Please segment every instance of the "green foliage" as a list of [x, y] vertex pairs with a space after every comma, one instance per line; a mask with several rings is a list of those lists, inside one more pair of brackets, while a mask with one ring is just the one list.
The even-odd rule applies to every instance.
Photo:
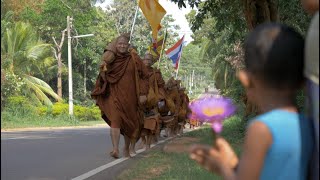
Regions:
[[[209, 172], [200, 166], [193, 160], [189, 159], [189, 154], [187, 150], [192, 144], [201, 144], [212, 145], [213, 143], [212, 129], [209, 125], [205, 125], [199, 129], [186, 133], [180, 139], [168, 143], [167, 147], [177, 145], [179, 146], [175, 150], [167, 152], [163, 151], [163, 147], [159, 148], [155, 147], [149, 152], [147, 157], [137, 161], [128, 169], [122, 172], [116, 179], [122, 180], [131, 179], [142, 179], [159, 180], [166, 179], [171, 180], [178, 179], [176, 180], [185, 179], [187, 180], [192, 179], [201, 179], [220, 180], [221, 177]], [[241, 144], [243, 144], [246, 123], [242, 119], [242, 115], [236, 115], [224, 121], [224, 129], [221, 135], [223, 137], [229, 142], [237, 154], [240, 155], [241, 151]]]
[[299, 32], [302, 34], [306, 34], [309, 24], [311, 20], [311, 16], [306, 13], [301, 4], [301, 0], [279, 0], [278, 3], [279, 18], [280, 22], [288, 25], [293, 27]]
[[[78, 120], [85, 121], [100, 120], [101, 118], [101, 112], [99, 108], [95, 106], [90, 107], [86, 107], [78, 105], [74, 105], [74, 114], [75, 118], [80, 119]], [[67, 103], [63, 103], [60, 102], [56, 103], [51, 107], [43, 107], [45, 106], [39, 107], [37, 108], [37, 112], [39, 115], [46, 116], [50, 116], [50, 115], [54, 116], [58, 116], [63, 115], [68, 116], [69, 110], [69, 106]]]
[[74, 110], [75, 116], [79, 118], [80, 120], [85, 121], [97, 120], [101, 119], [101, 112], [99, 108], [95, 106], [96, 107], [92, 107], [88, 108], [89, 107], [84, 107], [76, 105]]
[[36, 112], [36, 108], [35, 108], [34, 104], [31, 103], [29, 99], [23, 96], [12, 96], [8, 98], [7, 103], [5, 109], [5, 111], [12, 113], [14, 115], [24, 116], [25, 115]]
[[12, 96], [19, 94], [21, 92], [20, 90], [22, 85], [24, 84], [23, 81], [20, 80], [22, 79], [9, 72], [5, 71], [2, 72], [4, 77], [1, 80], [1, 106], [2, 108], [5, 107], [9, 97]]
[[232, 99], [237, 103], [242, 103], [241, 96], [242, 98], [245, 93], [245, 91], [243, 87], [238, 79], [235, 79], [233, 83], [230, 87], [226, 89], [221, 91], [221, 94], [224, 96], [228, 97]]
[[50, 116], [51, 115], [45, 116], [39, 116], [39, 115], [35, 113], [27, 112], [23, 115], [20, 114], [22, 113], [14, 114], [12, 112], [6, 111], [2, 111], [1, 114], [1, 129], [23, 128], [38, 127], [60, 127], [73, 126], [71, 127], [78, 126], [84, 126], [100, 124], [104, 124], [106, 123], [102, 120], [90, 121], [79, 121], [75, 118], [72, 118], [66, 115]]
[[[80, 78], [74, 78], [74, 84], [76, 85], [74, 88], [74, 99], [80, 99], [85, 88], [89, 91], [93, 88], [98, 72], [98, 67], [103, 50], [108, 42], [110, 42], [116, 35], [116, 30], [114, 27], [114, 21], [110, 19], [106, 13], [99, 7], [93, 6], [96, 1], [86, 0], [71, 0], [63, 2], [59, 0], [48, 0], [41, 4], [42, 13], [36, 13], [33, 9], [27, 8], [24, 9], [19, 18], [25, 21], [28, 21], [34, 25], [40, 34], [42, 39], [53, 44], [52, 36], [59, 42], [61, 38], [61, 33], [66, 27], [66, 20], [67, 16], [73, 17], [71, 35], [72, 36], [87, 34], [93, 34], [96, 36], [76, 39], [72, 39], [72, 59], [73, 73], [78, 74]], [[45, 80], [52, 86], [54, 90], [57, 90], [57, 82], [56, 78], [57, 70], [57, 64], [47, 71], [47, 76]], [[68, 50], [66, 41], [61, 49], [62, 53], [62, 63], [66, 64], [68, 58], [67, 54]], [[67, 76], [63, 73], [62, 80], [63, 88], [62, 86], [63, 95], [68, 95]], [[86, 81], [86, 86], [84, 89], [84, 81]]]
[[7, 80], [8, 90], [11, 83], [14, 85], [17, 84], [17, 88], [19, 88], [22, 81], [23, 88], [19, 89], [17, 89], [16, 93], [20, 93], [30, 98], [31, 101], [35, 101], [39, 103], [43, 103], [46, 105], [51, 105], [52, 103], [47, 95], [49, 95], [55, 99], [60, 101], [60, 99], [54, 92], [48, 84], [35, 76], [44, 76], [45, 69], [51, 66], [54, 60], [52, 57], [52, 53], [50, 44], [46, 44], [39, 40], [31, 25], [27, 23], [22, 22], [18, 22], [12, 27], [5, 30], [4, 36], [1, 40], [1, 45], [2, 69], [9, 78], [9, 82]]
[[[118, 35], [127, 32], [131, 32], [132, 25], [135, 12], [137, 5], [137, 1], [125, 0], [114, 1], [111, 5], [115, 10], [108, 9], [106, 13], [108, 18], [114, 22], [115, 29]], [[144, 55], [147, 50], [148, 50], [148, 46], [152, 43], [151, 32], [151, 28], [149, 24], [141, 11], [138, 11], [133, 31], [131, 42], [137, 49], [137, 50], [140, 55]], [[177, 25], [171, 25], [174, 21], [171, 15], [166, 15], [163, 19], [161, 23], [163, 29], [160, 29], [159, 36], [161, 36], [167, 28], [168, 37], [167, 41], [166, 46], [169, 47], [174, 44], [178, 36], [179, 35], [172, 30], [178, 30], [181, 28]]]
[[[189, 16], [189, 22], [191, 22], [192, 26], [191, 28], [194, 32], [199, 29], [206, 23], [205, 20], [209, 18], [216, 18], [216, 28], [219, 32], [224, 29], [229, 28], [233, 29], [232, 36], [237, 37], [241, 37], [238, 30], [245, 31], [246, 27], [245, 15], [245, 11], [243, 1], [239, 0], [233, 1], [209, 0], [187, 0], [188, 4], [192, 7], [197, 7], [198, 9], [197, 13], [193, 12], [193, 16]], [[302, 8], [300, 0], [276, 0], [278, 10], [279, 18], [280, 22], [290, 25], [298, 29], [301, 33], [305, 33], [310, 22], [310, 18]], [[170, 0], [173, 2], [177, 3], [179, 8], [186, 7], [185, 0]], [[251, 1], [253, 5], [256, 1]]]
[[3, 36], [7, 28], [8, 28], [12, 27], [13, 23], [13, 14], [15, 14], [11, 11], [9, 11], [5, 13], [3, 18], [1, 13], [1, 40]]

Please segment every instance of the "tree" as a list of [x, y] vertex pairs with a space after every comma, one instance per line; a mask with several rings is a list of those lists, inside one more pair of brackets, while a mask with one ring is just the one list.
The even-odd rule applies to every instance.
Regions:
[[62, 59], [62, 48], [64, 41], [66, 33], [67, 30], [65, 28], [61, 33], [61, 39], [59, 43], [57, 42], [55, 37], [52, 37], [53, 41], [54, 41], [55, 47], [56, 48], [54, 53], [58, 63], [57, 62], [58, 66], [57, 81], [57, 93], [60, 98], [62, 98], [62, 70], [63, 66]]
[[23, 84], [20, 93], [24, 94], [32, 99], [32, 101], [41, 102], [47, 105], [52, 105], [51, 101], [47, 95], [49, 95], [56, 100], [61, 100], [57, 94], [53, 91], [49, 85], [42, 80], [36, 77], [37, 76], [43, 77], [46, 69], [51, 66], [53, 62], [51, 45], [42, 43], [38, 38], [36, 34], [30, 24], [25, 23], [21, 22], [17, 22], [13, 28], [9, 28], [5, 31], [4, 36], [1, 40], [1, 47], [2, 63], [5, 73], [11, 75], [14, 79], [15, 82], [19, 82]]
[[[220, 84], [229, 84], [221, 80], [227, 80], [223, 74], [229, 74], [230, 70], [224, 67], [231, 66], [238, 70], [242, 65], [243, 58], [241, 56], [241, 45], [244, 39], [245, 34], [260, 24], [266, 22], [279, 22], [287, 24], [294, 27], [303, 34], [307, 31], [307, 24], [310, 20], [310, 17], [301, 9], [300, 0], [243, 0], [231, 1], [209, 0], [205, 1], [197, 0], [188, 0], [189, 6], [198, 8], [198, 12], [192, 11], [187, 17], [188, 21], [192, 24], [192, 29], [195, 35], [194, 34], [195, 43], [202, 43], [205, 38], [209, 39], [208, 45], [211, 47], [204, 49], [204, 52], [208, 53], [208, 57], [214, 66], [212, 66], [217, 85], [221, 87], [226, 87]], [[228, 38], [223, 38], [225, 39], [224, 43], [228, 45], [229, 49], [222, 48], [218, 47], [219, 51], [213, 52], [210, 53], [210, 49], [217, 49], [216, 39], [223, 36], [222, 32], [228, 32]], [[244, 93], [243, 89], [239, 89], [239, 82], [235, 80], [228, 89], [228, 91], [236, 89], [243, 93]], [[256, 110], [246, 99], [248, 98], [243, 98], [247, 108], [252, 110], [246, 110], [248, 115]], [[180, 8], [187, 6], [183, 0], [170, 0], [177, 3]], [[226, 70], [223, 72], [219, 72], [224, 69]], [[238, 11], [240, 6], [242, 10]]]
[[[136, 8], [138, 4], [137, 1], [125, 0], [116, 1], [108, 8], [106, 12], [109, 19], [111, 18], [115, 24], [118, 34], [129, 32], [130, 34], [132, 27]], [[131, 43], [136, 47], [139, 54], [144, 55], [152, 41], [151, 40], [151, 28], [149, 24], [141, 11], [138, 11], [135, 24], [133, 28], [132, 40]], [[173, 31], [181, 28], [177, 25], [171, 25], [175, 21], [172, 17], [172, 15], [166, 15], [162, 20], [161, 24], [162, 28], [160, 29], [159, 36], [161, 36], [167, 28], [168, 39], [167, 43], [167, 47], [175, 43], [176, 39], [178, 39], [178, 34]]]
[[[198, 7], [198, 12], [192, 22], [192, 30], [194, 31], [200, 28], [206, 18], [215, 17], [218, 19], [217, 28], [229, 26], [230, 24], [236, 27], [241, 28], [241, 27], [245, 21], [247, 29], [251, 30], [261, 23], [268, 22], [274, 22], [278, 21], [282, 22], [291, 23], [300, 19], [302, 23], [300, 26], [304, 26], [303, 20], [310, 20], [306, 13], [301, 8], [300, 0], [243, 0], [231, 1], [209, 0], [205, 1], [197, 0], [188, 0], [189, 5], [193, 8], [194, 7]], [[170, 0], [178, 4], [179, 8], [186, 7], [185, 0]], [[304, 33], [307, 27], [303, 28]], [[239, 11], [239, 7], [241, 7], [242, 11]]]
[[[93, 6], [95, 2], [88, 0], [71, 0], [67, 1], [55, 0], [47, 0], [41, 5], [42, 9], [41, 13], [37, 13], [32, 9], [26, 7], [20, 14], [20, 19], [27, 21], [34, 25], [41, 36], [45, 41], [56, 45], [57, 60], [58, 64], [54, 69], [55, 71], [48, 72], [56, 78], [45, 79], [46, 81], [60, 91], [60, 78], [62, 82], [62, 94], [67, 96], [68, 85], [67, 80], [67, 76], [63, 67], [66, 59], [67, 59], [67, 45], [61, 41], [63, 33], [62, 32], [66, 27], [66, 17], [69, 16], [73, 17], [73, 26], [71, 30], [71, 35], [73, 36], [92, 33], [96, 35], [94, 37], [75, 39], [72, 40], [72, 62], [74, 77], [76, 76], [79, 78], [74, 78], [75, 99], [78, 99], [89, 96], [83, 93], [84, 89], [88, 89], [84, 85], [88, 86], [89, 90], [93, 87], [97, 73], [98, 64], [100, 63], [100, 57], [107, 43], [111, 41], [116, 35], [116, 29], [113, 28], [114, 24], [106, 15], [101, 8]], [[55, 42], [56, 39], [57, 45]]]

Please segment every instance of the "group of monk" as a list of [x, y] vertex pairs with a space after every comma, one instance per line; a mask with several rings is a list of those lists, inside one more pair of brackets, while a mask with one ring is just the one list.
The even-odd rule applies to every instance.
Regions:
[[144, 56], [142, 60], [134, 48], [129, 44], [130, 38], [128, 34], [123, 34], [113, 40], [105, 49], [103, 54], [98, 77], [94, 89], [91, 94], [92, 98], [96, 100], [96, 105], [100, 108], [102, 117], [106, 123], [110, 126], [110, 135], [113, 146], [113, 150], [108, 154], [115, 158], [120, 158], [119, 148], [120, 134], [124, 135], [125, 144], [123, 152], [123, 157], [131, 157], [130, 153], [135, 154], [135, 145], [141, 138], [140, 148], [146, 147], [146, 149], [150, 149], [150, 144], [158, 141], [161, 130], [165, 130], [165, 136], [174, 136], [182, 134], [185, 123], [186, 124], [189, 111], [188, 105], [190, 100], [185, 92], [185, 88], [180, 86], [180, 80], [175, 80], [172, 76], [166, 84], [159, 69], [151, 67], [157, 60], [148, 51]]

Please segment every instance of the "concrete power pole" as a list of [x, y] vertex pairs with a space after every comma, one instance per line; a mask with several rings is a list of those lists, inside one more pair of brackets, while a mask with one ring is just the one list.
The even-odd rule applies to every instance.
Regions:
[[85, 37], [94, 36], [94, 34], [90, 34], [75, 36], [71, 36], [71, 31], [73, 18], [72, 18], [69, 16], [67, 16], [67, 26], [68, 44], [68, 73], [69, 91], [69, 115], [73, 116], [73, 88], [72, 71], [72, 61], [71, 42], [72, 38], [76, 38]]
[[192, 86], [191, 84], [192, 88], [194, 85], [194, 69], [192, 72], [192, 84], [191, 82]]
[[68, 73], [69, 97], [69, 115], [73, 115], [73, 91], [72, 86], [73, 88], [72, 75], [72, 63], [71, 40], [71, 29], [72, 21], [73, 19], [68, 16], [67, 17], [67, 26], [68, 44]]

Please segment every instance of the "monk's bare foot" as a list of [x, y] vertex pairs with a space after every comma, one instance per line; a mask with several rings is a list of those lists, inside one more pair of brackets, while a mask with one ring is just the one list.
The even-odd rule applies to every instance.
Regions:
[[130, 153], [135, 154], [136, 154], [135, 148], [130, 148]]
[[141, 142], [138, 146], [138, 149], [142, 149], [144, 147], [145, 143]]
[[129, 158], [131, 158], [131, 156], [128, 150], [124, 150], [123, 153], [124, 157]]
[[153, 138], [152, 143], [153, 144], [157, 144], [158, 142], [158, 138], [154, 137], [156, 138]]
[[119, 157], [119, 152], [117, 151], [112, 151], [111, 153], [110, 151], [110, 156], [116, 159], [120, 158]]

